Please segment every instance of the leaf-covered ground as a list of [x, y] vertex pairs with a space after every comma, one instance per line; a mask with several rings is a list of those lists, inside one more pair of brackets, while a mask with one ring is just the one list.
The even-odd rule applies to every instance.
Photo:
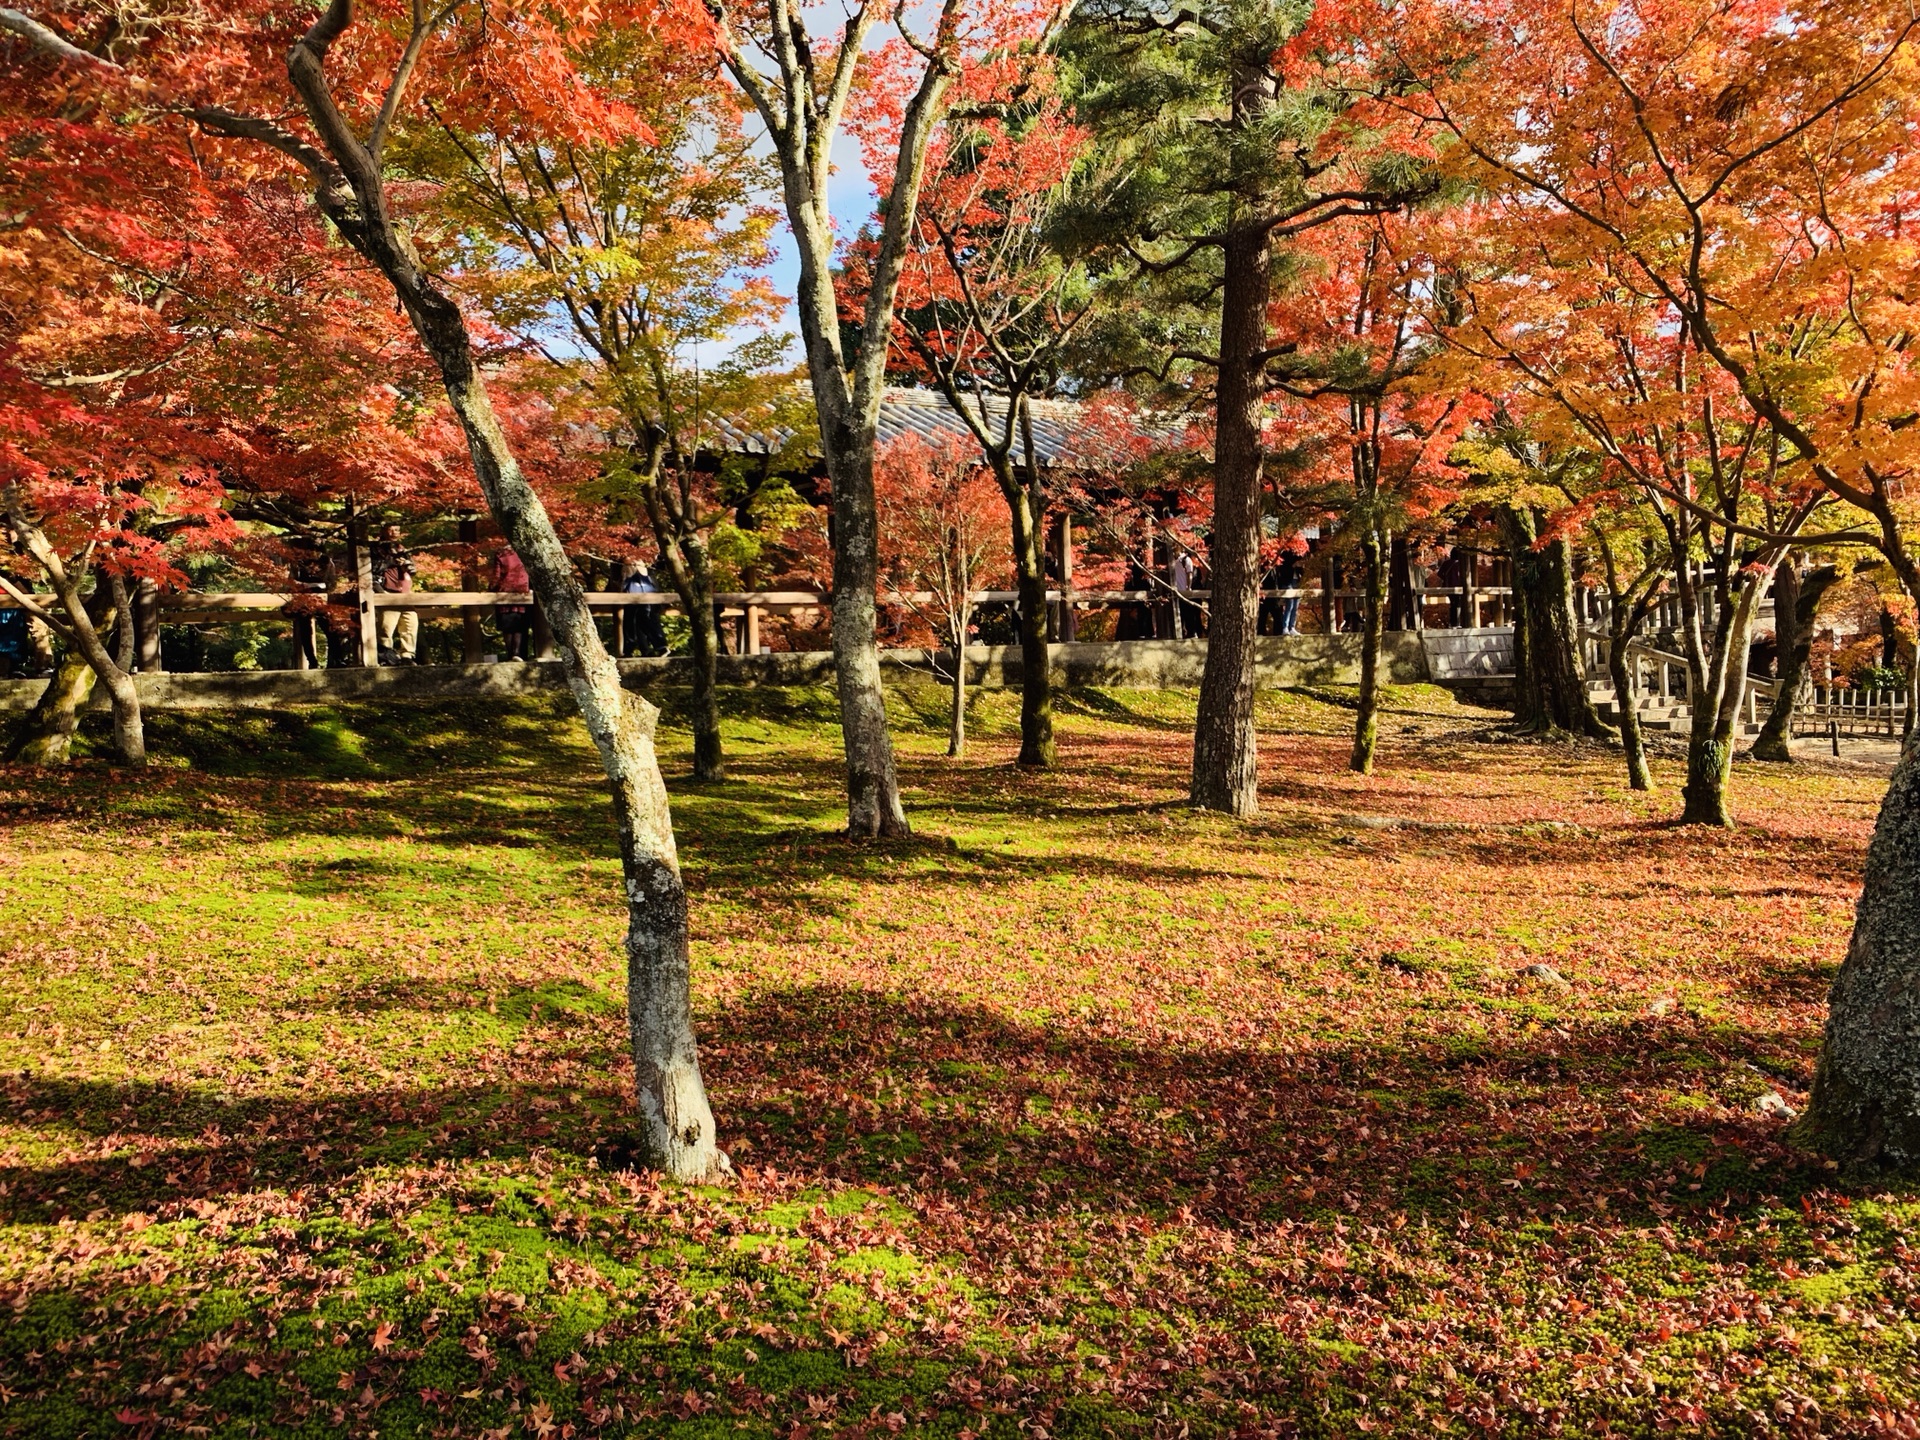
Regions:
[[564, 706], [153, 719], [158, 769], [130, 785], [89, 762], [63, 774], [0, 769], [0, 1431], [8, 1435], [784, 1435], [1917, 1434], [1915, 1191], [1852, 1183], [1785, 1147], [1759, 1096], [1801, 1100], [1883, 778], [1845, 769], [1741, 767], [1733, 834], [1672, 828], [1675, 793], [1633, 796], [1604, 750], [1500, 743], [1487, 715], [1413, 689], [1395, 694], [1378, 778], [1348, 776], [1340, 695], [1263, 699], [1265, 817], [1241, 826], [1181, 807], [1192, 696], [1089, 691], [1067, 705], [1060, 774], [1011, 770], [1012, 695], [980, 695], [975, 754], [943, 760], [937, 695], [897, 696], [914, 843], [856, 848], [834, 837], [839, 770], [831, 704], [813, 693], [737, 697], [728, 783], [674, 794], [695, 913], [695, 980], [705, 1068], [738, 1185], [678, 1192], [620, 1167], [627, 1121], [616, 855], [590, 752]]

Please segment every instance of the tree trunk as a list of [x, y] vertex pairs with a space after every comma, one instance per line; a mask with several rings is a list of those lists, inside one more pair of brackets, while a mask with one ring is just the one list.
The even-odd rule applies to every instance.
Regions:
[[660, 482], [657, 470], [647, 499], [661, 558], [684, 609], [689, 624], [689, 660], [691, 671], [690, 717], [694, 743], [693, 778], [699, 783], [716, 783], [725, 779], [725, 759], [717, 703], [717, 659], [723, 646], [713, 593], [709, 558], [702, 538], [694, 527], [676, 523], [686, 512], [668, 505], [659, 490]]
[[845, 433], [839, 463], [830, 465], [834, 524], [832, 633], [847, 779], [849, 836], [857, 838], [905, 836], [911, 832], [899, 796], [894, 753], [888, 729], [876, 633], [877, 523], [872, 474], [874, 437], [871, 427], [865, 427], [860, 441]]
[[[1746, 575], [1732, 604], [1731, 618], [1721, 627], [1710, 655], [1691, 656], [1690, 693], [1691, 722], [1689, 734], [1688, 774], [1683, 793], [1682, 823], [1731, 828], [1733, 823], [1727, 796], [1734, 752], [1734, 734], [1745, 696], [1749, 645], [1759, 597], [1771, 580], [1771, 574]], [[1703, 660], [1705, 684], [1699, 683]]]
[[66, 764], [71, 757], [72, 739], [78, 727], [80, 713], [90, 697], [98, 676], [76, 649], [69, 647], [63, 654], [52, 678], [13, 736], [5, 755], [6, 762], [49, 766]]
[[1807, 677], [1814, 634], [1813, 621], [1820, 599], [1838, 576], [1833, 566], [1822, 566], [1802, 576], [1795, 565], [1783, 564], [1775, 590], [1776, 628], [1776, 694], [1765, 723], [1750, 752], [1753, 759], [1775, 762], [1792, 762], [1789, 745], [1799, 693]]
[[1616, 698], [1616, 708], [1619, 714], [1619, 729], [1626, 759], [1630, 788], [1643, 793], [1654, 789], [1626, 648], [1633, 632], [1622, 616], [1624, 605], [1616, 597], [1610, 631], [1608, 667]]
[[1412, 582], [1412, 563], [1410, 545], [1405, 536], [1397, 536], [1391, 541], [1388, 586], [1388, 620], [1386, 628], [1397, 631], [1418, 629]]
[[700, 783], [716, 783], [725, 779], [725, 760], [717, 701], [717, 665], [719, 637], [710, 584], [694, 583], [691, 597], [685, 597], [689, 627], [689, 657], [691, 672], [690, 716], [694, 741], [693, 778]]
[[1752, 758], [1790, 764], [1791, 721], [1797, 697], [1795, 693], [1803, 670], [1795, 667], [1794, 656], [1799, 644], [1798, 605], [1800, 579], [1797, 565], [1789, 560], [1778, 569], [1774, 587], [1775, 623], [1775, 692], [1766, 722], [1751, 748]]
[[1851, 942], [1830, 994], [1828, 1018], [1808, 1109], [1795, 1128], [1795, 1138], [1846, 1164], [1909, 1168], [1920, 1162], [1920, 749], [1909, 748], [1896, 767], [1870, 843]]
[[14, 514], [10, 521], [28, 553], [41, 565], [63, 611], [68, 646], [85, 660], [108, 690], [112, 706], [112, 728], [116, 758], [124, 765], [139, 767], [147, 763], [139, 693], [131, 675], [117, 665], [108, 650], [101, 626], [114, 623], [114, 587], [102, 576], [90, 597], [82, 597], [79, 587], [85, 576], [69, 571], [41, 530]]
[[953, 671], [950, 692], [950, 716], [948, 756], [955, 759], [962, 756], [965, 748], [966, 658], [966, 639], [969, 618], [964, 612], [953, 641]]
[[503, 532], [527, 567], [534, 595], [549, 617], [569, 682], [607, 774], [622, 856], [629, 917], [627, 936], [629, 1025], [646, 1151], [653, 1163], [674, 1179], [695, 1182], [715, 1180], [730, 1168], [720, 1152], [700, 1070], [691, 1017], [686, 894], [679, 870], [669, 805], [654, 749], [658, 708], [622, 688], [616, 664], [603, 648], [582, 590], [543, 505], [512, 456], [476, 372], [459, 310], [435, 290], [409, 306], [429, 351], [439, 363], [452, 405], [466, 432], [483, 492]]
[[564, 672], [605, 769], [621, 850], [626, 901], [629, 1023], [644, 1150], [671, 1179], [689, 1182], [715, 1181], [731, 1168], [719, 1148], [698, 1062], [690, 1005], [687, 901], [654, 743], [658, 708], [622, 688], [617, 666], [602, 644], [581, 586], [543, 505], [517, 463], [491, 406], [460, 309], [423, 268], [392, 219], [378, 162], [356, 137], [337, 107], [322, 72], [327, 48], [352, 23], [351, 5], [336, 0], [288, 55], [289, 73], [332, 163], [314, 163], [317, 203], [345, 239], [387, 278], [436, 366], [469, 445], [477, 481], [506, 539], [526, 564], [533, 594], [562, 649]]
[[1057, 763], [1057, 751], [1053, 725], [1050, 647], [1047, 632], [1047, 582], [1044, 559], [1043, 518], [1029, 490], [1002, 480], [1011, 511], [1019, 597], [1022, 685], [1021, 748], [1017, 763], [1022, 767], [1051, 768]]
[[652, 1162], [676, 1180], [713, 1181], [727, 1171], [703, 1085], [691, 1017], [686, 894], [678, 866], [669, 805], [654, 749], [658, 708], [621, 688], [617, 666], [602, 645], [580, 585], [542, 503], [517, 467], [475, 368], [458, 308], [434, 289], [409, 306], [428, 349], [440, 365], [450, 400], [467, 434], [481, 488], [508, 541], [526, 565], [534, 595], [550, 619], [567, 677], [607, 774], [622, 856], [629, 917], [627, 936], [629, 1023], [645, 1146]]
[[1246, 818], [1258, 813], [1257, 737], [1254, 712], [1256, 690], [1260, 520], [1263, 480], [1261, 355], [1266, 347], [1271, 271], [1270, 232], [1261, 225], [1229, 234], [1224, 249], [1220, 358], [1216, 395], [1214, 524], [1210, 540], [1212, 611], [1195, 730], [1190, 793], [1192, 806]]
[[137, 663], [136, 626], [133, 609], [132, 592], [124, 577], [116, 574], [108, 577], [108, 586], [112, 601], [115, 627], [113, 656], [115, 664], [128, 674], [133, 674]]
[[[911, 234], [931, 127], [940, 112], [948, 82], [946, 69], [935, 67], [909, 103], [890, 193], [885, 195], [882, 252], [876, 259], [858, 353], [848, 357], [842, 347], [840, 301], [835, 286], [833, 225], [826, 194], [831, 133], [816, 133], [810, 93], [806, 119], [784, 127], [762, 106], [781, 166], [783, 196], [800, 263], [795, 302], [831, 492], [833, 587], [831, 630], [847, 777], [848, 834], [854, 838], [909, 836], [911, 832], [899, 795], [895, 758], [888, 729], [876, 634], [877, 524], [873, 471], [879, 408], [884, 395], [885, 367], [902, 258], [902, 237]], [[801, 84], [799, 73], [788, 67], [787, 83]]]
[[1349, 769], [1364, 776], [1373, 774], [1378, 734], [1379, 665], [1387, 595], [1385, 564], [1388, 552], [1378, 531], [1368, 523], [1362, 540], [1363, 568], [1363, 625], [1360, 684], [1354, 744]]
[[1512, 562], [1516, 661], [1515, 699], [1517, 727], [1528, 734], [1564, 731], [1610, 741], [1614, 733], [1600, 718], [1587, 691], [1579, 644], [1579, 625], [1573, 608], [1571, 547], [1563, 537], [1538, 545], [1538, 520], [1530, 509], [1503, 505], [1499, 514]]
[[143, 715], [136, 682], [132, 676], [117, 670], [104, 677], [112, 710], [112, 730], [115, 755], [122, 764], [138, 767], [147, 764]]

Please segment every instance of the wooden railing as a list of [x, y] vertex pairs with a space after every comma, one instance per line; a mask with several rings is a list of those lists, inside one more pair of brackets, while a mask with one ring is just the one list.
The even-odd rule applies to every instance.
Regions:
[[[458, 615], [464, 622], [463, 656], [470, 664], [482, 658], [481, 618], [496, 606], [525, 606], [534, 611], [533, 658], [549, 658], [552, 642], [533, 596], [525, 592], [419, 590], [397, 593], [352, 589], [281, 592], [156, 592], [144, 585], [135, 604], [142, 670], [160, 669], [159, 624], [227, 624], [310, 617], [317, 606], [355, 611], [358, 661], [369, 666], [378, 661], [378, 612], [385, 609]], [[1052, 631], [1061, 639], [1076, 638], [1075, 612], [1124, 604], [1149, 605], [1157, 613], [1156, 629], [1178, 633], [1180, 602], [1206, 607], [1210, 589], [1179, 591], [1162, 581], [1148, 590], [1047, 589], [1046, 600], [1053, 612]], [[749, 654], [759, 651], [761, 622], [764, 616], [831, 607], [831, 593], [811, 589], [717, 593], [713, 598], [722, 620], [735, 623], [735, 647]], [[1412, 592], [1414, 629], [1427, 629], [1426, 609], [1460, 599], [1465, 630], [1502, 617], [1512, 590], [1501, 586], [1415, 587]], [[1261, 592], [1263, 600], [1292, 600], [1327, 632], [1346, 629], [1346, 618], [1359, 610], [1365, 596], [1358, 590], [1305, 585]], [[637, 607], [680, 607], [679, 596], [670, 592], [636, 593], [595, 591], [584, 597], [593, 612], [618, 614]], [[1017, 604], [1017, 590], [981, 590], [972, 596], [975, 605]], [[929, 593], [881, 593], [881, 603], [930, 603]]]
[[1815, 685], [1810, 682], [1803, 685], [1792, 722], [1795, 736], [1815, 734], [1900, 737], [1904, 732], [1909, 698], [1905, 691]]
[[[1637, 638], [1627, 643], [1627, 667], [1634, 694], [1630, 697], [1616, 697], [1616, 704], [1640, 703], [1645, 699], [1662, 708], [1691, 703], [1691, 666], [1686, 656], [1665, 650]], [[1770, 707], [1779, 687], [1777, 682], [1748, 675], [1740, 701], [1744, 723], [1758, 725], [1763, 701]], [[1606, 634], [1590, 630], [1580, 632], [1587, 648], [1588, 674], [1596, 679], [1611, 679], [1606, 663], [1610, 639]]]

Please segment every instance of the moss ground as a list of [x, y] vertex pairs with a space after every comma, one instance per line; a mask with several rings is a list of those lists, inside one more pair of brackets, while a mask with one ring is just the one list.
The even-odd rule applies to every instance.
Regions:
[[[566, 704], [151, 717], [152, 773], [0, 771], [0, 1435], [937, 1435], [1918, 1434], [1912, 1189], [1847, 1181], [1784, 1146], [1758, 1096], [1802, 1097], [1882, 780], [1837, 768], [1741, 766], [1731, 834], [1676, 828], [1678, 764], [1644, 797], [1600, 747], [1502, 743], [1490, 717], [1421, 687], [1391, 694], [1378, 776], [1345, 773], [1347, 697], [1336, 690], [1262, 697], [1264, 816], [1241, 826], [1182, 807], [1192, 694], [1083, 691], [1064, 702], [1059, 773], [1013, 770], [1017, 696], [977, 693], [972, 754], [948, 762], [938, 692], [894, 694], [913, 842], [853, 847], [839, 838], [837, 727], [829, 695], [770, 691], [730, 696], [728, 782], [672, 787], [693, 916], [702, 1059], [738, 1185], [676, 1192], [618, 1167], [627, 1121], [617, 856], [590, 748]], [[684, 775], [688, 744], [670, 713], [663, 759]]]

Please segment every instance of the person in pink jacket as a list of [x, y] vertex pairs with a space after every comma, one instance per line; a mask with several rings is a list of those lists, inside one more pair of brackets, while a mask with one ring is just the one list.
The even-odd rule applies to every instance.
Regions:
[[[501, 604], [495, 606], [495, 617], [502, 637], [506, 660], [527, 660], [528, 635], [531, 628], [531, 608], [524, 604]], [[527, 593], [530, 589], [530, 581], [523, 562], [511, 547], [503, 547], [496, 556], [494, 566], [493, 590], [503, 593]]]

